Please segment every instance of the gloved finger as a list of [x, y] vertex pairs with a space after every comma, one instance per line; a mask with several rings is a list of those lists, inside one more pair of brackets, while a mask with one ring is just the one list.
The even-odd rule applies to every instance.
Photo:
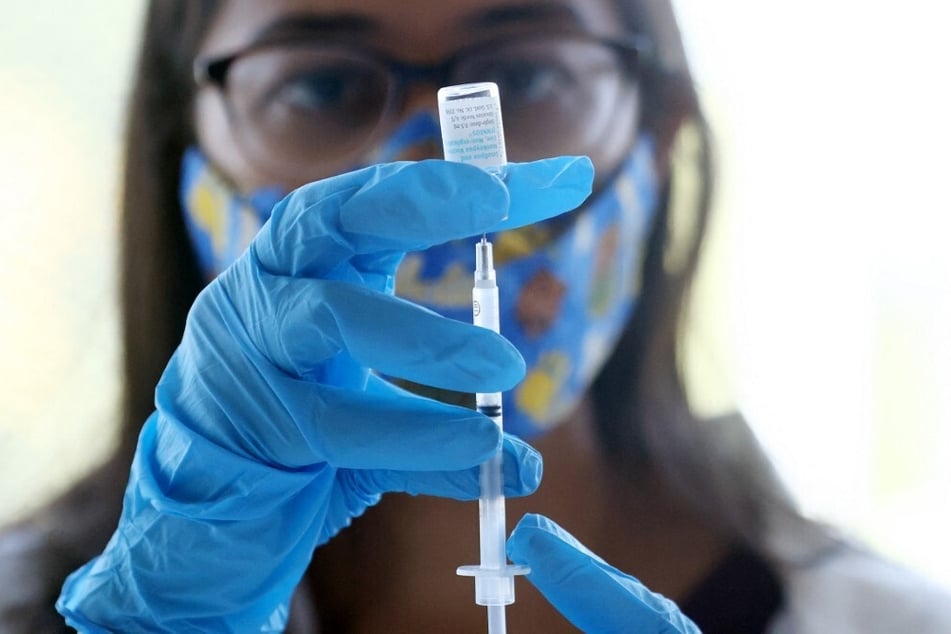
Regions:
[[590, 551], [562, 528], [545, 516], [530, 514], [522, 518], [508, 540], [508, 554], [513, 563], [531, 566], [527, 579], [536, 586], [555, 608], [577, 627], [586, 632], [619, 632], [700, 634], [699, 628], [679, 610], [674, 602], [649, 590], [634, 577], [621, 572]]
[[[588, 157], [561, 157], [524, 164], [509, 164], [505, 181], [510, 197], [510, 215], [499, 224], [491, 228], [492, 232], [515, 228], [541, 221], [579, 206], [590, 193], [593, 176], [593, 167]], [[392, 287], [393, 273], [403, 256], [403, 251], [394, 255], [390, 251], [385, 255], [374, 253], [355, 256], [352, 260], [353, 267], [348, 278], [364, 285], [382, 289]], [[340, 279], [348, 279], [342, 274]]]
[[[287, 276], [327, 277], [355, 255], [387, 251], [412, 251], [501, 228], [500, 223], [510, 215], [504, 226], [514, 227], [557, 215], [578, 206], [590, 192], [594, 171], [588, 158], [562, 157], [509, 166], [506, 182], [471, 165], [435, 160], [378, 165], [300, 187], [276, 206], [268, 223], [255, 239], [251, 248], [265, 270]], [[517, 194], [518, 206], [510, 208], [509, 188]]]
[[300, 433], [298, 438], [270, 438], [272, 446], [280, 441], [285, 443], [279, 453], [298, 457], [293, 462], [306, 455], [309, 463], [324, 462], [341, 469], [368, 469], [423, 472], [432, 471], [458, 471], [478, 465], [491, 457], [500, 446], [502, 435], [492, 420], [471, 409], [442, 403], [405, 392], [400, 398], [376, 391], [356, 391], [327, 386], [319, 386], [287, 377], [285, 384], [275, 386], [286, 399]]
[[[247, 271], [256, 278], [250, 284], [232, 280], [239, 272], [230, 272], [222, 282], [233, 289], [229, 304], [237, 308], [250, 337], [277, 367], [297, 376], [306, 376], [310, 370], [341, 352], [345, 352], [361, 366], [372, 368], [382, 373], [441, 388], [472, 392], [492, 392], [510, 389], [524, 376], [525, 362], [511, 343], [492, 331], [447, 318], [400, 298], [343, 282], [273, 276], [248, 266]], [[238, 291], [249, 287], [257, 291], [252, 294]]]
[[[453, 471], [429, 472], [386, 470], [369, 470], [348, 472], [351, 482], [365, 494], [377, 492], [401, 492], [416, 495], [429, 495], [464, 500], [476, 500], [480, 494], [479, 472], [480, 468], [476, 467]], [[504, 496], [517, 497], [528, 495], [537, 490], [542, 478], [543, 465], [541, 455], [527, 443], [511, 435], [504, 435], [502, 447]]]
[[[341, 209], [341, 225], [353, 238], [356, 251], [362, 254], [389, 250], [408, 251], [420, 250], [449, 240], [468, 237], [489, 231], [515, 228], [547, 219], [576, 208], [590, 195], [594, 174], [593, 165], [588, 157], [563, 156], [524, 163], [507, 164], [504, 180], [505, 200], [504, 215], [493, 214], [486, 206], [498, 206], [502, 201], [495, 199], [497, 187], [503, 182], [476, 167], [477, 174], [471, 174], [470, 165], [441, 161], [425, 161], [416, 164], [418, 173], [413, 173], [419, 182], [412, 186], [406, 183], [411, 170], [405, 170], [400, 178], [390, 178], [355, 194]], [[437, 186], [441, 188], [427, 200], [421, 200], [417, 192], [424, 187]], [[387, 217], [398, 217], [403, 222], [391, 227], [380, 227], [383, 210]], [[452, 206], [453, 200], [462, 203], [458, 210]], [[483, 192], [472, 189], [483, 186]]]
[[591, 194], [594, 175], [594, 168], [590, 159], [585, 156], [552, 158], [528, 163], [511, 163], [506, 166], [505, 182], [510, 196], [508, 217], [499, 224], [491, 228], [493, 232], [520, 227], [551, 218], [576, 208]]
[[371, 247], [374, 236], [384, 237], [385, 250], [405, 251], [403, 244], [427, 245], [468, 236], [504, 218], [508, 210], [508, 193], [501, 181], [474, 166], [431, 160], [376, 165], [302, 186], [275, 206], [270, 219], [252, 243], [252, 250], [264, 268], [274, 274], [325, 278], [356, 254], [382, 250]]

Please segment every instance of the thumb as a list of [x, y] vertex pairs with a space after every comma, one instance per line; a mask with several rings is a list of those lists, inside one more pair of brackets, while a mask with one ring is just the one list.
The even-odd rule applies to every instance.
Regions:
[[593, 553], [562, 528], [545, 516], [530, 514], [521, 519], [508, 541], [508, 555], [513, 563], [531, 566], [531, 572], [527, 577], [556, 609], [577, 627], [586, 632], [637, 632], [641, 634], [700, 634], [700, 630], [681, 612], [674, 602], [649, 590], [635, 578], [618, 570]]

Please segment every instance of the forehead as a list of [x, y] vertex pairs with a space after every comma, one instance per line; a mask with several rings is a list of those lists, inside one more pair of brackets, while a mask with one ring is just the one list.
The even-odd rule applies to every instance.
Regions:
[[512, 30], [544, 26], [573, 28], [606, 35], [615, 34], [622, 29], [614, 0], [268, 0], [225, 0], [201, 47], [203, 53], [222, 53], [242, 47], [265, 32], [305, 28], [312, 29], [316, 35], [321, 32], [331, 33], [336, 37], [351, 37], [355, 40], [421, 58], [440, 56], [471, 41]]

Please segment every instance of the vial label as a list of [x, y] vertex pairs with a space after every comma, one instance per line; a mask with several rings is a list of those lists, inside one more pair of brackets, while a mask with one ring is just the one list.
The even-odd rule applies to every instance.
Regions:
[[506, 157], [500, 103], [497, 88], [493, 83], [481, 83], [441, 88], [438, 95], [440, 123], [445, 160], [468, 163], [493, 172], [500, 172], [506, 164]]

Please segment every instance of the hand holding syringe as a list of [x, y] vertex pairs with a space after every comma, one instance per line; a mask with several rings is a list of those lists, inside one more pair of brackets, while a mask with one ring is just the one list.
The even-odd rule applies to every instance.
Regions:
[[[506, 158], [498, 89], [492, 82], [445, 87], [437, 92], [445, 159], [473, 164], [501, 176], [505, 172]], [[503, 493], [502, 456], [500, 452], [480, 466], [480, 565], [460, 566], [457, 574], [476, 577], [476, 604], [488, 606], [488, 634], [504, 634], [506, 628], [504, 607], [514, 602], [514, 575], [529, 573], [528, 567], [507, 564], [506, 553], [505, 499]], [[492, 245], [484, 235], [476, 246], [475, 281], [473, 291], [473, 324], [499, 332], [498, 290], [493, 262]], [[498, 392], [476, 394], [476, 408], [489, 417], [502, 429], [502, 395]]]

